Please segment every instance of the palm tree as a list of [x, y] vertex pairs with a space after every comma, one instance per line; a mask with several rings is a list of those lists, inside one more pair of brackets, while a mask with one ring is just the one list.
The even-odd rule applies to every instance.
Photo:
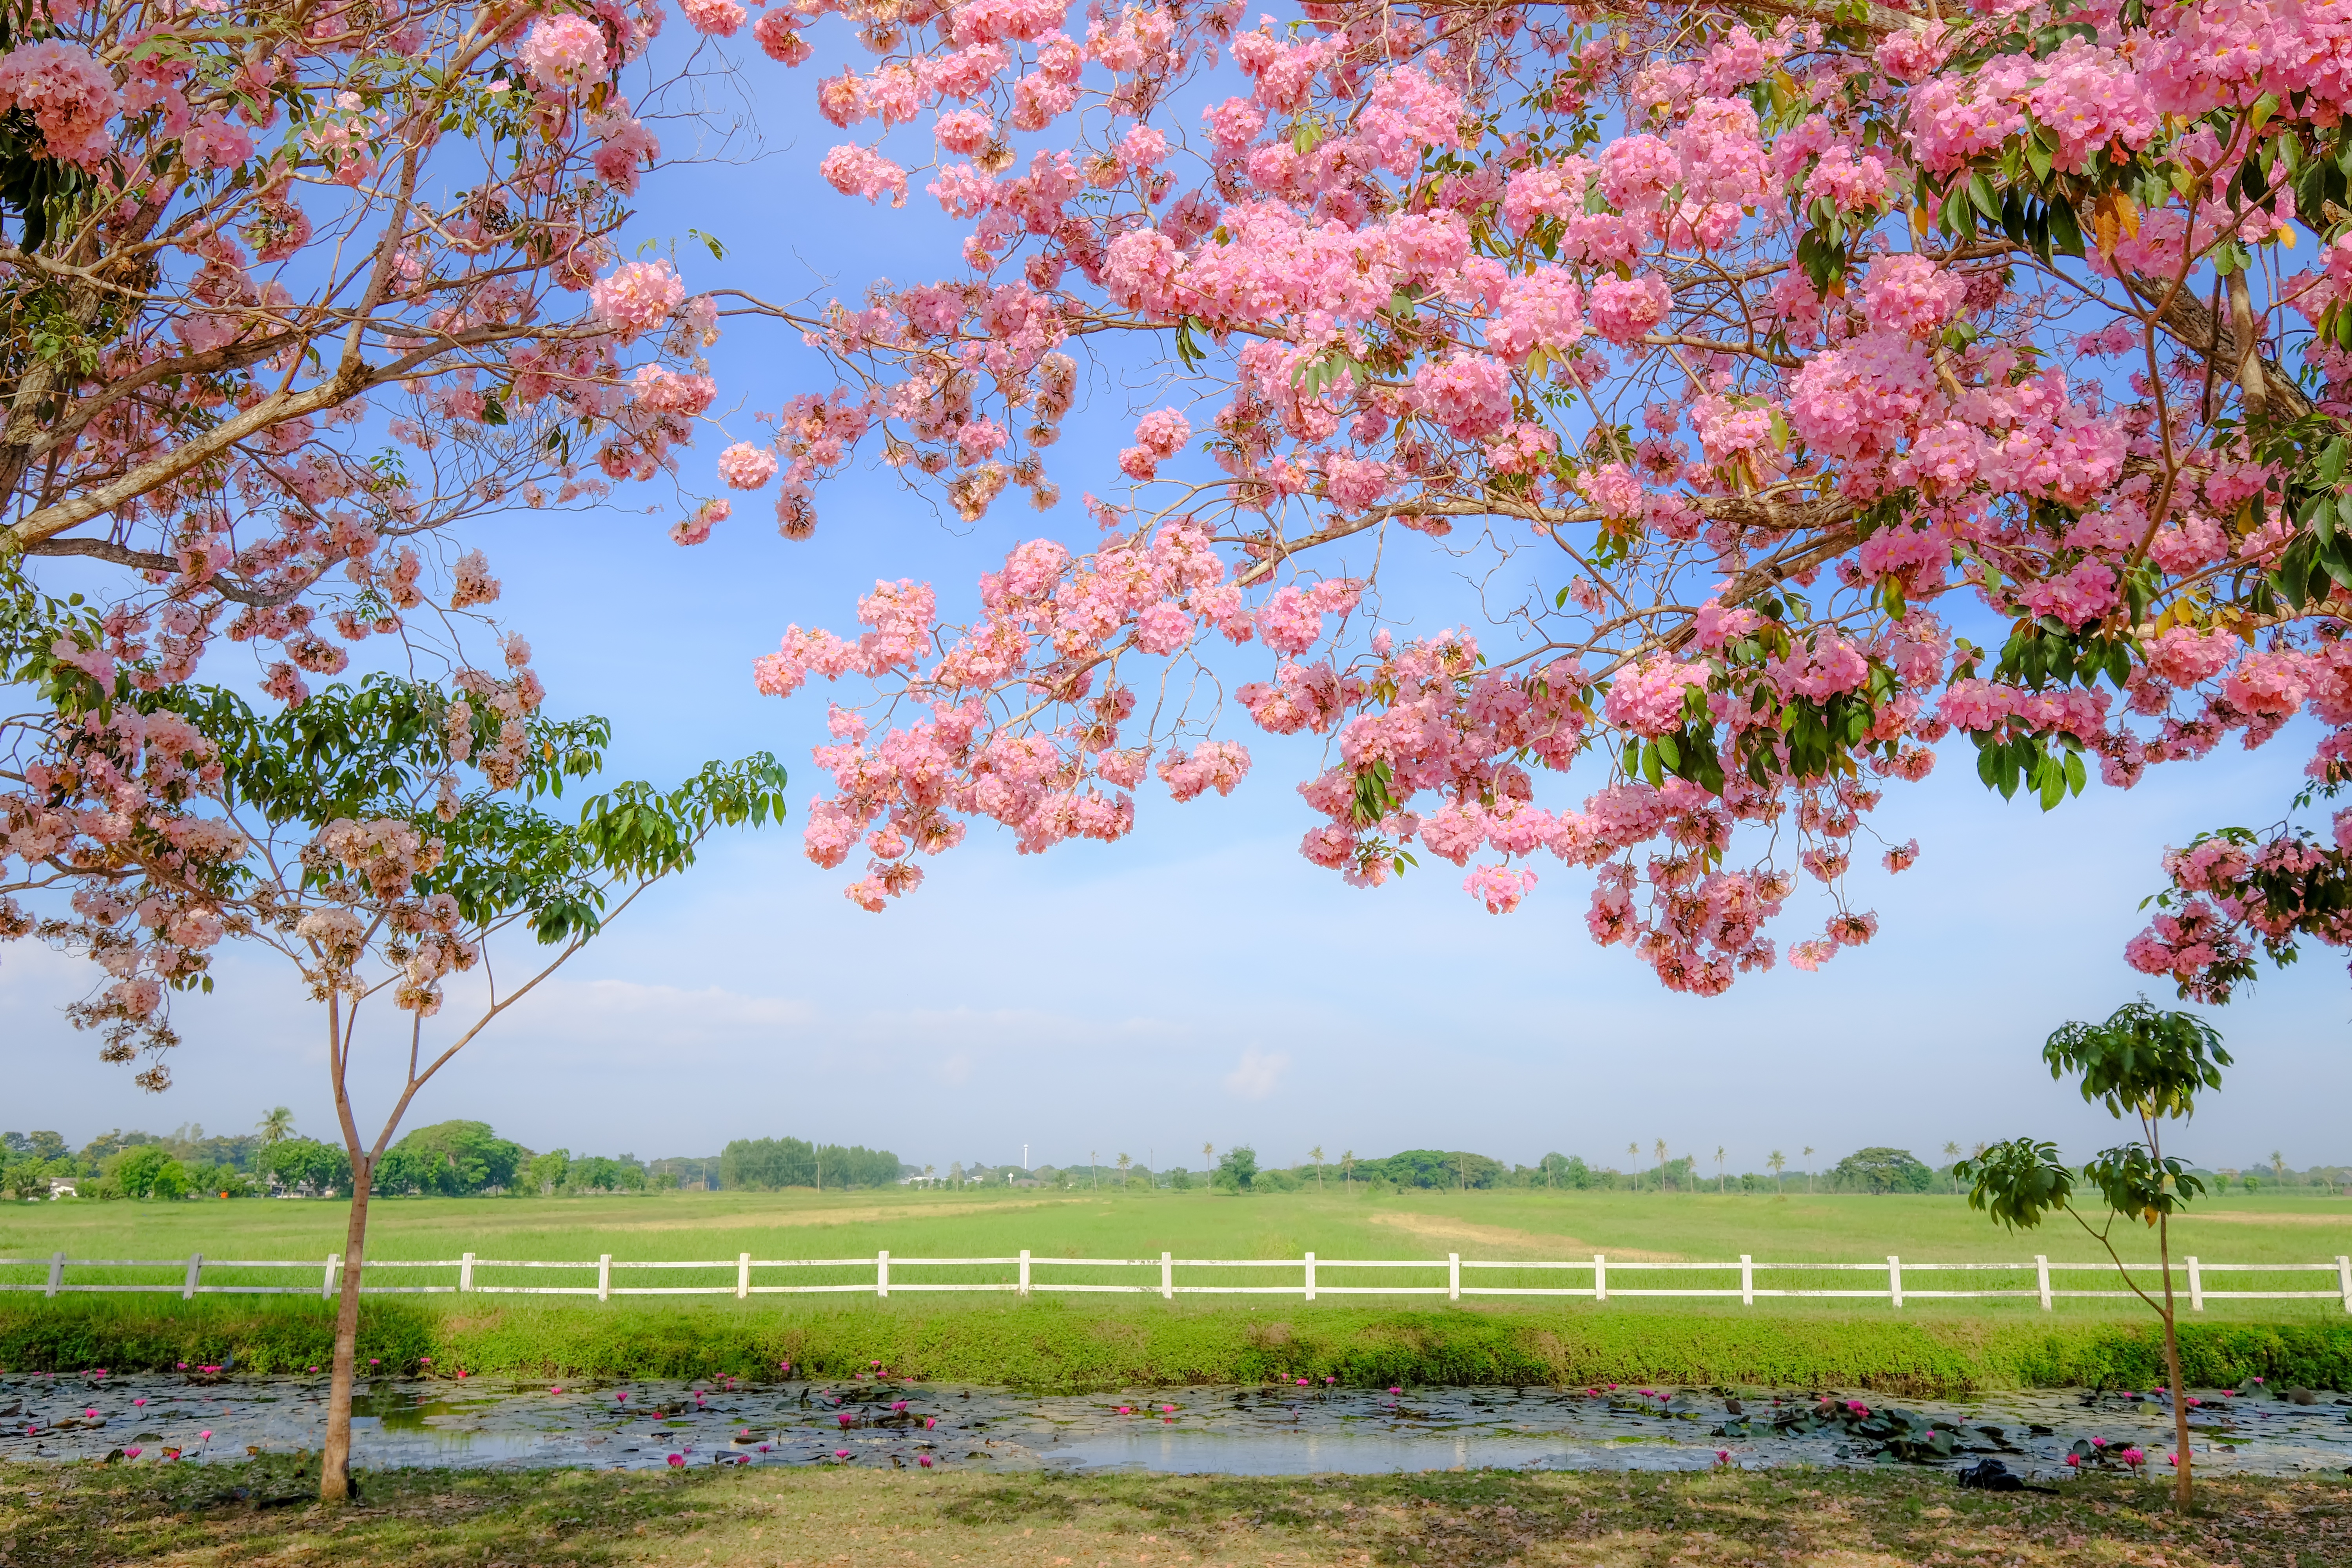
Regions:
[[1637, 1166], [1640, 1152], [1637, 1141], [1629, 1141], [1628, 1148], [1629, 1163], [1636, 1166], [1633, 1173], [1636, 1190], [1638, 1191], [1639, 1177]]
[[1723, 1146], [1718, 1145], [1715, 1155], [1718, 1167], [1719, 1191], [1727, 1194], [1727, 1176], [1725, 1171], [1726, 1152]]
[[2273, 1150], [2270, 1157], [2270, 1162], [2275, 1179], [2280, 1186], [2284, 1188], [2284, 1164], [2282, 1152]]
[[1213, 1167], [1214, 1160], [1213, 1147], [1212, 1143], [1204, 1142], [1202, 1152], [1204, 1160]]
[[1815, 1152], [1811, 1146], [1804, 1146], [1801, 1152], [1808, 1164], [1807, 1177], [1809, 1195], [1813, 1190], [1813, 1173], [1811, 1168], [1811, 1157]]
[[1786, 1159], [1782, 1152], [1776, 1149], [1771, 1152], [1766, 1163], [1776, 1177], [1776, 1192], [1782, 1188], [1781, 1173], [1785, 1166]]
[[1119, 1184], [1123, 1189], [1128, 1180], [1128, 1173], [1132, 1163], [1129, 1155], [1121, 1152], [1116, 1157], [1116, 1165], [1120, 1174]]
[[1097, 1152], [1089, 1150], [1089, 1167], [1093, 1188], [1099, 1191], [1099, 1170]]
[[1323, 1150], [1318, 1145], [1309, 1151], [1310, 1158], [1315, 1162], [1318, 1193], [1323, 1189], [1323, 1180], [1321, 1166], [1325, 1157]]
[[269, 1110], [257, 1126], [262, 1144], [266, 1147], [286, 1140], [292, 1135], [294, 1129], [294, 1115], [289, 1107], [279, 1106]]
[[[1956, 1162], [1960, 1152], [1959, 1147], [1956, 1141], [1948, 1141], [1942, 1151], [1948, 1160]], [[1957, 1173], [1951, 1178], [1953, 1194], [1957, 1194]]]
[[1351, 1180], [1354, 1157], [1351, 1150], [1343, 1151], [1341, 1160], [1343, 1170], [1343, 1190], [1351, 1192]]
[[1654, 1151], [1658, 1163], [1660, 1191], [1665, 1190], [1667, 1178], [1666, 1164], [1669, 1151], [1666, 1141], [1661, 1138], [1654, 1142]]

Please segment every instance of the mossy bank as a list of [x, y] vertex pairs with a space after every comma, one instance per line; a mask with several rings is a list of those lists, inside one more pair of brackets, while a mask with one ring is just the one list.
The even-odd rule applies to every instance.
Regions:
[[[1349, 1385], [1634, 1384], [1869, 1388], [1927, 1396], [2000, 1387], [2153, 1386], [2162, 1383], [2161, 1344], [2152, 1321], [1770, 1315], [1662, 1310], [1612, 1311], [1505, 1307], [1416, 1310], [1349, 1307], [1202, 1309], [1000, 1302], [940, 1310], [861, 1303], [778, 1309], [759, 1303], [614, 1309], [520, 1305], [481, 1309], [373, 1300], [362, 1306], [359, 1354], [394, 1369], [577, 1380], [772, 1375], [787, 1361], [798, 1375], [841, 1376], [878, 1361], [905, 1376], [1061, 1391], [1333, 1377]], [[305, 1300], [71, 1301], [21, 1298], [0, 1302], [0, 1371], [142, 1372], [226, 1363], [238, 1373], [285, 1373], [327, 1363], [331, 1342], [331, 1304]], [[2352, 1388], [2352, 1321], [2303, 1321], [2196, 1322], [2183, 1326], [2185, 1369], [2192, 1386], [2221, 1385], [2252, 1375], [2317, 1388]]]

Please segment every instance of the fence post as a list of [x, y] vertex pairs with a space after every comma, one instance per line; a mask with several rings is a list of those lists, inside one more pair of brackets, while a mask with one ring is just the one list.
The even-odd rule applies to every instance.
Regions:
[[739, 1253], [736, 1296], [738, 1300], [748, 1300], [751, 1273], [751, 1256], [748, 1252]]
[[2204, 1307], [2201, 1281], [2201, 1270], [2199, 1258], [2192, 1255], [2185, 1258], [2188, 1285], [2192, 1310], [2202, 1311]]
[[1741, 1285], [1743, 1300], [1743, 1305], [1752, 1307], [1754, 1302], [1753, 1268], [1751, 1256], [1743, 1254], [1740, 1258]]
[[51, 1259], [45, 1292], [45, 1296], [52, 1298], [61, 1289], [67, 1254], [60, 1250], [54, 1253]]
[[2345, 1310], [2347, 1313], [2352, 1313], [2352, 1256], [2340, 1255], [2336, 1258], [2340, 1289], [2343, 1295]]
[[2049, 1264], [2046, 1256], [2037, 1254], [2034, 1260], [2037, 1268], [2039, 1298], [2041, 1309], [2047, 1311], [2052, 1310], [2052, 1290]]
[[1887, 1259], [1891, 1304], [1893, 1308], [1899, 1309], [1903, 1303], [1901, 1268], [1898, 1256], [1890, 1255]]
[[612, 1258], [610, 1254], [600, 1255], [597, 1291], [599, 1301], [609, 1301]]
[[198, 1253], [191, 1255], [187, 1264], [183, 1290], [183, 1300], [192, 1300], [198, 1289], [203, 1264], [203, 1254]]
[[1022, 1249], [1019, 1256], [1018, 1295], [1024, 1298], [1029, 1297], [1031, 1285], [1031, 1252], [1027, 1249]]
[[886, 1250], [877, 1252], [877, 1297], [886, 1299], [888, 1295], [889, 1271], [889, 1253]]
[[1593, 1258], [1595, 1278], [1595, 1301], [1599, 1303], [1607, 1301], [1607, 1268], [1604, 1255], [1596, 1254]]
[[1458, 1253], [1449, 1254], [1448, 1265], [1449, 1268], [1449, 1300], [1458, 1301], [1460, 1295], [1460, 1261]]
[[1161, 1258], [1161, 1276], [1160, 1291], [1164, 1300], [1172, 1300], [1172, 1259], [1171, 1252], [1163, 1251]]
[[1305, 1253], [1304, 1300], [1310, 1302], [1316, 1299], [1316, 1278], [1315, 1255], [1310, 1251]]
[[473, 1275], [476, 1255], [468, 1250], [461, 1256], [458, 1288], [461, 1293], [474, 1291]]
[[331, 1299], [334, 1294], [337, 1274], [341, 1260], [340, 1254], [330, 1253], [324, 1267], [321, 1289], [321, 1300]]

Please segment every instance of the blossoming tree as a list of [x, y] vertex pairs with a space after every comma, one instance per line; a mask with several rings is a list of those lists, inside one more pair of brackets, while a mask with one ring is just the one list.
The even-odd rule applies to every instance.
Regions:
[[[473, 758], [489, 785], [509, 787], [531, 765], [522, 751], [543, 694], [523, 644], [487, 619], [501, 588], [483, 554], [455, 541], [467, 522], [504, 510], [586, 506], [618, 480], [664, 474], [717, 393], [701, 356], [717, 333], [711, 300], [689, 298], [670, 259], [617, 260], [629, 198], [662, 152], [654, 126], [673, 83], [646, 56], [667, 12], [658, 0], [548, 7], [399, 0], [254, 8], [145, 1], [9, 0], [0, 21], [0, 608], [7, 679], [40, 689], [55, 670], [79, 671], [98, 692], [153, 698], [194, 679], [224, 642], [250, 648], [250, 679], [288, 705], [351, 665], [439, 668], [500, 720]], [[176, 771], [120, 766], [80, 798], [54, 787], [55, 753], [105, 742], [105, 720], [36, 703], [0, 726], [0, 938], [33, 931], [40, 900], [175, 826]], [[214, 921], [142, 929], [96, 1005], [122, 1015], [201, 972]], [[88, 595], [85, 616], [41, 591], [64, 573]], [[731, 30], [726, 0], [687, 7], [704, 30]], [[675, 47], [667, 69], [698, 68]]]
[[[687, 868], [711, 831], [782, 817], [784, 773], [767, 753], [706, 767], [669, 792], [633, 782], [588, 800], [570, 823], [538, 804], [601, 768], [610, 728], [601, 720], [553, 722], [474, 671], [450, 688], [380, 675], [327, 689], [268, 717], [222, 689], [184, 683], [142, 694], [121, 675], [110, 691], [61, 661], [40, 679], [59, 722], [55, 744], [25, 772], [58, 813], [100, 812], [128, 791], [141, 801], [141, 824], [103, 858], [81, 857], [53, 873], [71, 892], [70, 910], [33, 925], [41, 941], [95, 959], [114, 983], [71, 1011], [77, 1026], [104, 1031], [110, 1059], [157, 1057], [173, 1044], [164, 988], [212, 987], [209, 952], [226, 935], [285, 957], [317, 1005], [351, 1184], [323, 1458], [322, 1496], [347, 1496], [354, 1357], [372, 1182], [415, 1096], [489, 1026], [579, 952], [653, 883]], [[379, 1123], [355, 1103], [350, 1078], [365, 1033], [374, 1054], [406, 1060]], [[449, 1017], [442, 1018], [450, 976], [470, 974]], [[159, 942], [183, 958], [156, 973]]]
[[[1948, 736], [1966, 735], [1989, 786], [2058, 802], [2315, 717], [2315, 787], [2333, 793], [2352, 745], [2352, 644], [2342, 638], [2352, 270], [2352, 58], [2333, 0], [1585, 5], [1307, 3], [1265, 21], [1241, 5], [800, 0], [752, 29], [773, 59], [816, 71], [816, 107], [848, 133], [821, 171], [852, 203], [933, 199], [963, 228], [961, 271], [805, 313], [749, 299], [829, 356], [839, 376], [780, 409], [773, 441], [730, 447], [719, 472], [740, 490], [776, 485], [782, 533], [807, 536], [823, 480], [870, 453], [976, 521], [1016, 489], [1049, 506], [1084, 355], [1164, 357], [1165, 388], [1086, 505], [1100, 540], [1020, 543], [958, 616], [913, 578], [877, 584], [854, 638], [792, 626], [755, 676], [780, 697], [814, 677], [871, 683], [883, 715], [837, 708], [806, 847], [822, 866], [866, 856], [849, 896], [879, 910], [978, 819], [1012, 827], [1023, 850], [1128, 833], [1147, 772], [1180, 800], [1232, 788], [1251, 763], [1234, 717], [1172, 696], [1220, 638], [1265, 663], [1234, 696], [1257, 730], [1327, 736], [1328, 766], [1303, 782], [1308, 858], [1367, 886], [1430, 854], [1468, 868], [1466, 890], [1496, 912], [1521, 903], [1545, 855], [1593, 872], [1591, 934], [1632, 948], [1671, 987], [1712, 994], [1777, 957], [1772, 924], [1802, 874], [1827, 885], [1835, 912], [1787, 951], [1808, 969], [1875, 931], [1850, 880], [1885, 787], [1926, 775]], [[2127, 956], [2208, 1001], [2250, 973], [2255, 947], [2350, 941], [2342, 815], [2327, 837], [2296, 827], [2207, 839], [2168, 858], [2172, 899]], [[1416, 608], [1402, 555], [1450, 552], [1525, 592], [1493, 627], [1399, 636]]]

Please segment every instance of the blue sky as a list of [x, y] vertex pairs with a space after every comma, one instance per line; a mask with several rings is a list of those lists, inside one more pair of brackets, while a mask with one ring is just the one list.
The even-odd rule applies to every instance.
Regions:
[[[2113, 1126], [2039, 1068], [2039, 1041], [2066, 1018], [2101, 1016], [2145, 986], [2120, 959], [2166, 846], [2222, 823], [2266, 824], [2294, 790], [2309, 734], [2151, 773], [2134, 792], [2092, 788], [2052, 816], [1983, 792], [1964, 743], [1924, 785], [1891, 785], [1877, 828], [1923, 844], [1918, 867], [1891, 880], [1864, 857], [1851, 896], [1883, 917], [1880, 937], [1811, 975], [1781, 968], [1710, 1001], [1666, 994], [1623, 950], [1597, 951], [1582, 931], [1588, 878], [1555, 863], [1519, 914], [1489, 917], [1441, 862], [1378, 891], [1351, 890], [1295, 852], [1311, 817], [1291, 786], [1314, 770], [1316, 747], [1244, 732], [1258, 765], [1234, 796], [1175, 806], [1149, 784], [1131, 839], [1018, 858], [1005, 834], [980, 829], [884, 916], [860, 912], [799, 851], [799, 810], [826, 782], [806, 755], [824, 737], [823, 689], [779, 703], [752, 692], [748, 670], [789, 621], [848, 629], [855, 598], [878, 576], [929, 578], [950, 616], [972, 605], [972, 579], [1018, 540], [1047, 532], [1082, 548], [1094, 531], [1071, 503], [1041, 519], [1015, 496], [967, 529], [882, 474], [858, 472], [823, 492], [817, 536], [799, 545], [777, 538], [758, 497], [697, 551], [669, 544], [667, 497], [626, 496], [593, 515], [512, 519], [478, 531], [559, 711], [613, 718], [619, 774], [672, 780], [708, 758], [772, 749], [793, 769], [793, 822], [715, 843], [700, 868], [656, 893], [428, 1089], [409, 1121], [478, 1116], [533, 1147], [653, 1155], [712, 1152], [731, 1137], [792, 1133], [888, 1147], [917, 1163], [1132, 1157], [1199, 1165], [1202, 1143], [1254, 1142], [1265, 1159], [1459, 1146], [1528, 1163], [1550, 1149], [1626, 1166], [1629, 1142], [1756, 1169], [1773, 1148], [1828, 1159], [1874, 1142], [1935, 1151], [2031, 1131], [2089, 1152]], [[322, 1042], [287, 972], [260, 958], [226, 957], [218, 994], [183, 1003], [173, 1090], [148, 1098], [58, 1016], [85, 983], [75, 964], [19, 943], [0, 955], [10, 1087], [0, 1125], [54, 1128], [77, 1142], [114, 1125], [239, 1131], [280, 1102], [312, 1133], [331, 1131]], [[813, 174], [832, 132], [803, 112], [813, 76], [784, 77], [755, 63], [769, 155], [669, 171], [648, 184], [640, 234], [675, 237], [690, 286], [856, 296], [877, 271], [910, 282], [951, 271], [949, 235], [916, 186], [903, 213], [839, 198]], [[2348, 1160], [2346, 973], [2323, 952], [2216, 1013], [2240, 1064], [2181, 1150], [2211, 1163]], [[1135, 411], [1186, 397], [1150, 365], [1097, 367], [1055, 459], [1066, 496], [1116, 483], [1109, 461]], [[755, 434], [748, 412], [827, 384], [819, 361], [784, 331], [737, 323], [715, 353], [738, 437]], [[1419, 631], [1477, 617], [1478, 585], [1408, 534], [1388, 562], [1389, 607]], [[1542, 798], [1573, 805], [1600, 781], [1583, 771]], [[685, 240], [689, 225], [726, 241], [723, 266]], [[1782, 944], [1819, 927], [1800, 892]], [[1223, 660], [1242, 679], [1263, 671], [1256, 647]]]

